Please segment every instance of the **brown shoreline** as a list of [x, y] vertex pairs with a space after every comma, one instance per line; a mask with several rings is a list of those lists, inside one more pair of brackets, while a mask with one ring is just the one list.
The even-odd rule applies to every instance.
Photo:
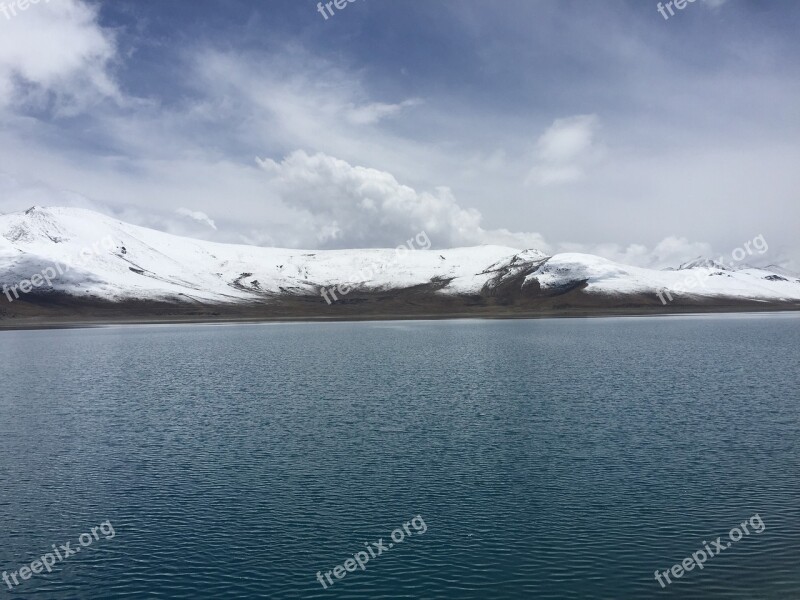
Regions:
[[524, 298], [509, 302], [498, 302], [496, 298], [474, 297], [435, 298], [426, 294], [411, 299], [401, 292], [395, 295], [373, 294], [348, 298], [347, 302], [328, 305], [315, 297], [293, 297], [265, 303], [228, 305], [202, 305], [182, 303], [132, 301], [117, 303], [70, 297], [34, 298], [32, 302], [0, 302], [0, 330], [29, 330], [85, 328], [124, 325], [153, 325], [253, 323], [342, 322], [464, 319], [511, 319], [629, 317], [683, 315], [792, 312], [800, 311], [800, 302], [766, 303], [754, 301], [731, 301], [685, 300], [666, 305], [657, 304], [642, 298], [594, 296], [576, 290], [563, 296], [544, 298]]

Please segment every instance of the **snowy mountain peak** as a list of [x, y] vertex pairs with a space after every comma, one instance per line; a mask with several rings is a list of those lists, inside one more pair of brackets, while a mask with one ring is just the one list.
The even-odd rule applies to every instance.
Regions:
[[725, 271], [732, 270], [732, 269], [713, 259], [703, 257], [699, 257], [688, 262], [682, 264], [678, 267], [678, 271], [699, 268], [705, 268]]

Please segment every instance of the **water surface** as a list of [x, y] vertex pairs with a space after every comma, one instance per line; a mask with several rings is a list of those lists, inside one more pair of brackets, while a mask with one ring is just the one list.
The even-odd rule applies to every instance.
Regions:
[[[10, 590], [0, 581], [0, 595], [24, 598], [542, 598], [800, 598], [800, 349], [800, 318], [792, 314], [648, 318], [118, 327], [96, 329], [0, 332], [0, 376], [5, 388], [0, 404], [0, 570], [13, 571], [109, 519], [116, 532]], [[758, 512], [767, 528], [751, 534], [662, 590], [653, 571], [667, 569]], [[325, 590], [315, 577], [325, 573], [419, 514], [427, 529], [412, 535]]]

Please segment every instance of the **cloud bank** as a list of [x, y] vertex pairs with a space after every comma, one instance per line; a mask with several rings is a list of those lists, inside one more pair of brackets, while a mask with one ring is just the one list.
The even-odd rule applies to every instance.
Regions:
[[421, 231], [426, 231], [436, 248], [485, 244], [511, 245], [519, 248], [534, 247], [544, 249], [548, 247], [541, 235], [534, 233], [513, 233], [506, 230], [488, 230], [481, 227], [482, 216], [478, 210], [460, 207], [450, 189], [443, 186], [430, 191], [419, 191], [398, 182], [392, 174], [377, 169], [354, 166], [343, 160], [321, 153], [310, 155], [298, 149], [279, 162], [268, 158], [256, 160], [266, 173], [277, 194], [293, 208], [306, 212], [320, 248], [365, 247], [387, 245], [385, 240], [397, 240], [396, 244]]

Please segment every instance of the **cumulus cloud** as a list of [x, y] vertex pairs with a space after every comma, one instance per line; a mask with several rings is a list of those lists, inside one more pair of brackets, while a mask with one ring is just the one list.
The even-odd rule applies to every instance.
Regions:
[[418, 232], [425, 231], [437, 248], [481, 244], [498, 244], [521, 248], [547, 249], [543, 236], [535, 233], [515, 233], [504, 229], [488, 231], [481, 226], [482, 216], [478, 210], [459, 206], [449, 187], [439, 187], [431, 191], [419, 191], [398, 182], [392, 174], [375, 169], [352, 165], [345, 161], [322, 153], [310, 155], [299, 149], [278, 162], [269, 158], [256, 160], [269, 176], [271, 184], [286, 204], [307, 214], [318, 246], [332, 248], [386, 246], [386, 240], [395, 240], [397, 245]]
[[206, 213], [199, 211], [195, 211], [182, 207], [175, 210], [176, 214], [186, 217], [207, 225], [214, 230], [218, 229], [215, 223]]
[[596, 144], [594, 139], [600, 122], [596, 115], [579, 115], [568, 118], [556, 119], [552, 124], [537, 140], [535, 154], [535, 164], [529, 173], [526, 182], [542, 185], [554, 185], [574, 182], [583, 178], [586, 167], [597, 160], [602, 151]]
[[[121, 99], [120, 93], [109, 72], [109, 64], [117, 52], [112, 35], [97, 24], [97, 8], [77, 0], [59, 0], [30, 5], [23, 11], [16, 4], [15, 13], [9, 19], [3, 18], [0, 40], [0, 108], [15, 104], [49, 105], [57, 112], [71, 114], [107, 97]], [[11, 11], [11, 5], [6, 2], [5, 11]]]

